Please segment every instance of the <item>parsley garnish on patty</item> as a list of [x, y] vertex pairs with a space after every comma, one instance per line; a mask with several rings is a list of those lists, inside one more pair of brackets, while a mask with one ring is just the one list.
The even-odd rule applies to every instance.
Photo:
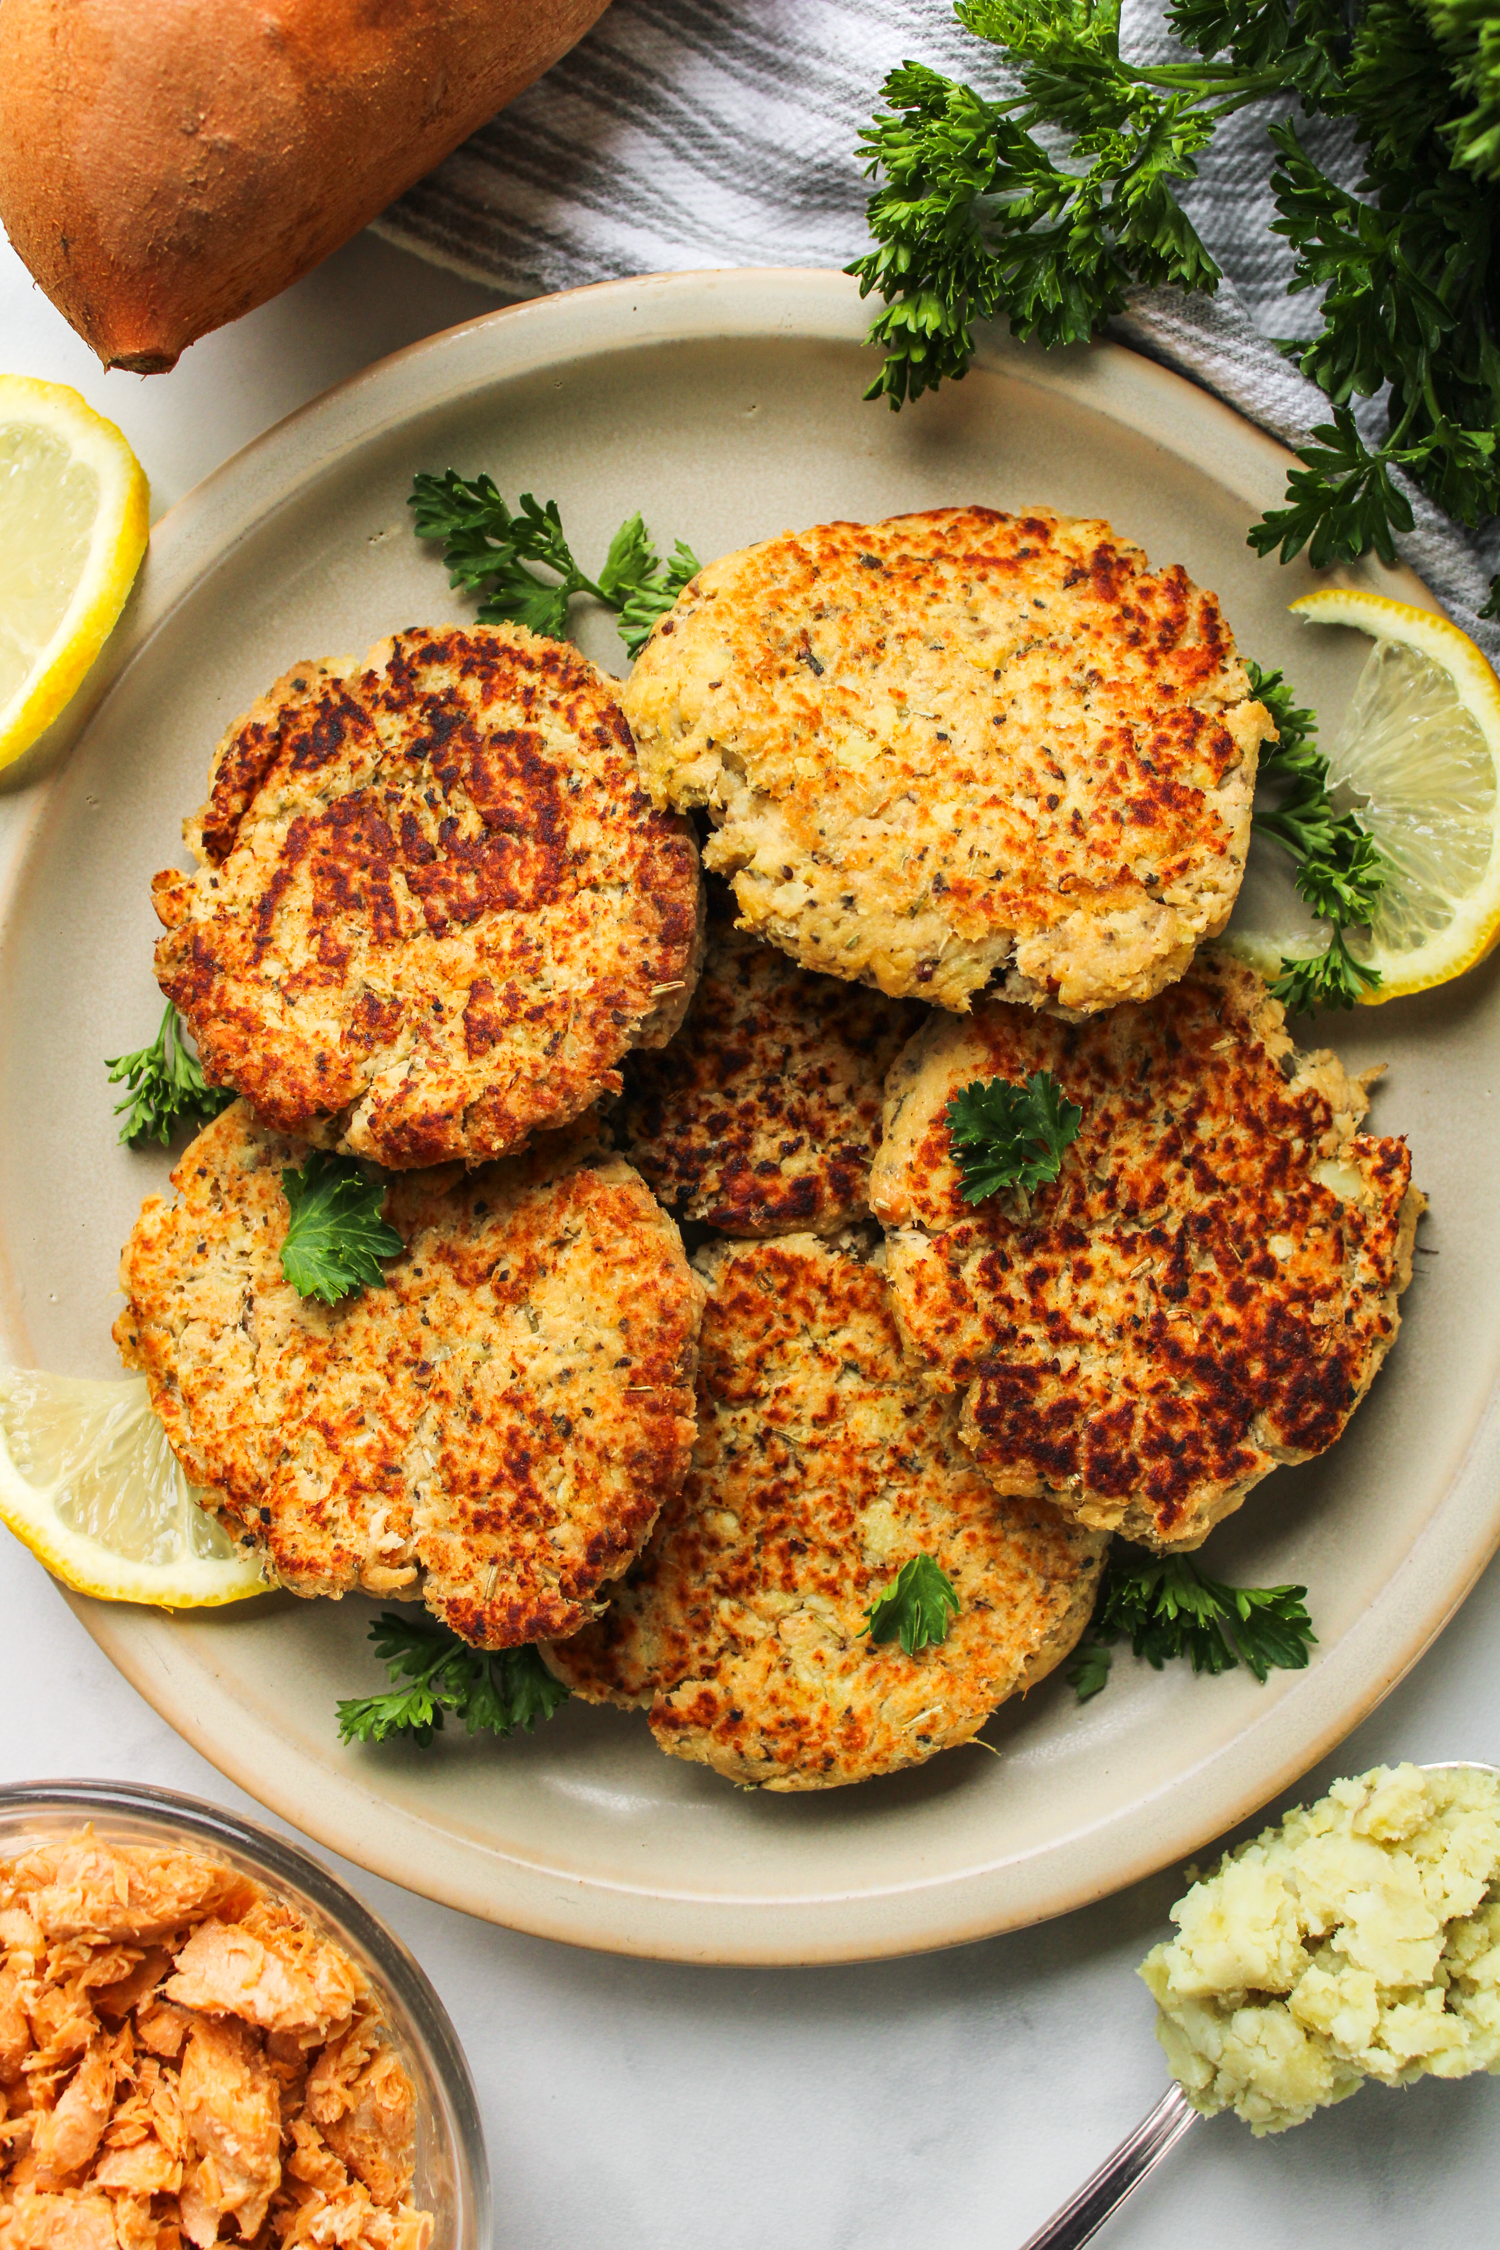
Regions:
[[386, 1188], [384, 1180], [370, 1178], [356, 1161], [312, 1151], [301, 1170], [283, 1170], [281, 1177], [291, 1216], [281, 1253], [282, 1272], [299, 1294], [331, 1305], [365, 1285], [382, 1286], [385, 1278], [379, 1261], [400, 1255], [405, 1246], [402, 1238], [381, 1216]]
[[1026, 1194], [1058, 1177], [1064, 1152], [1076, 1136], [1083, 1110], [1066, 1099], [1052, 1074], [1040, 1070], [1018, 1085], [999, 1078], [972, 1082], [949, 1100], [946, 1110], [951, 1146], [961, 1171], [963, 1198], [973, 1205], [1011, 1186]]

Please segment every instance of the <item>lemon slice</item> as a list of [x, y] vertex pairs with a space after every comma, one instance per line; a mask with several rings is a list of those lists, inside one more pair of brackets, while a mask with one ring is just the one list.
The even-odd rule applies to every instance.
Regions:
[[197, 1502], [150, 1407], [145, 1380], [96, 1381], [0, 1367], [0, 1519], [70, 1589], [106, 1600], [132, 1601], [174, 1608], [222, 1605], [266, 1590], [257, 1560], [243, 1553]]
[[1389, 870], [1371, 928], [1346, 933], [1349, 953], [1380, 972], [1381, 984], [1361, 997], [1372, 1005], [1447, 982], [1482, 960], [1500, 937], [1500, 682], [1482, 652], [1456, 626], [1430, 612], [1363, 591], [1327, 588], [1293, 602], [1292, 611], [1313, 622], [1356, 627], [1375, 639], [1343, 725], [1328, 754], [1335, 805], [1351, 807], [1380, 848]]
[[147, 544], [149, 495], [146, 478], [123, 435], [69, 387], [0, 374], [0, 768], [24, 752], [59, 715], [96, 659], [126, 600]]

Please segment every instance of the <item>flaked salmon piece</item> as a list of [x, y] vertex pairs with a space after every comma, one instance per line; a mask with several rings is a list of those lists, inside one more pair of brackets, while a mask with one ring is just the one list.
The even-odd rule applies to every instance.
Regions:
[[157, 2002], [136, 2018], [136, 2039], [154, 2055], [173, 2059], [179, 2054], [192, 2019], [180, 2008], [165, 2002]]
[[360, 1994], [360, 1982], [352, 1964], [300, 1920], [264, 1903], [232, 1927], [215, 1917], [201, 1924], [177, 1957], [177, 1973], [164, 1986], [168, 1999], [207, 2014], [233, 2015], [269, 2031], [313, 2032], [323, 2038], [346, 2023]]
[[117, 2245], [119, 2250], [157, 2250], [159, 2230], [153, 2215], [149, 2195], [122, 2194], [112, 2196]]
[[0, 2250], [118, 2250], [114, 2211], [108, 2196], [86, 2192], [51, 2194], [24, 2188], [0, 2210]]
[[12, 1899], [24, 1906], [48, 1939], [89, 1936], [146, 1943], [254, 1896], [244, 1877], [178, 1847], [114, 1845], [87, 1834], [28, 1854], [13, 1870]]
[[56, 2188], [91, 2162], [110, 2118], [120, 2057], [114, 2040], [102, 2040], [91, 2046], [54, 2108], [39, 2118], [33, 2133], [32, 2152], [36, 2161], [38, 2185], [44, 2188]]
[[373, 2023], [366, 2019], [357, 2022], [343, 2038], [326, 2046], [309, 2075], [306, 2107], [331, 2149], [381, 2206], [395, 2204], [406, 2196], [413, 2178], [415, 2135], [413, 2090], [409, 2078]]
[[281, 2126], [279, 2092], [256, 2042], [242, 2024], [203, 2019], [193, 2021], [184, 2052], [180, 2076], [181, 2113], [201, 2162], [185, 2174], [181, 2197], [183, 2226], [200, 2250], [215, 2241], [222, 2217], [232, 2216], [246, 2241], [259, 2232], [282, 2172], [279, 2157]]
[[284, 2167], [290, 2179], [317, 2191], [323, 2197], [341, 2195], [348, 2185], [346, 2168], [327, 2146], [313, 2121], [304, 2116], [291, 2120], [290, 2131], [293, 2147]]
[[173, 2162], [180, 2164], [188, 2149], [188, 2136], [181, 2114], [176, 2073], [165, 2070], [161, 2062], [148, 2052], [136, 2057], [128, 2090], [118, 2099], [104, 2137], [104, 2152], [127, 2151], [153, 2140], [161, 2144]]
[[23, 2063], [32, 2046], [31, 2026], [21, 2000], [20, 1980], [13, 1968], [8, 1965], [0, 1968], [0, 2084], [11, 2087], [20, 2077]]
[[298, 2250], [298, 2245], [339, 2245], [341, 2250], [428, 2250], [435, 2226], [431, 2215], [403, 2204], [376, 2204], [361, 2181], [352, 2180], [306, 2119], [297, 2119], [291, 2129], [296, 2146], [287, 2163], [288, 2181], [273, 2211], [272, 2222], [283, 2250]]
[[43, 1951], [44, 1940], [40, 1926], [24, 1906], [10, 1904], [0, 1908], [0, 1943], [14, 1966], [16, 1955], [29, 1955], [33, 1961]]
[[25, 2066], [29, 2075], [53, 2073], [85, 2052], [101, 2032], [88, 1992], [75, 1983], [49, 1984], [35, 1978], [23, 1979], [18, 1994], [31, 2026], [33, 2050]]
[[130, 1960], [116, 1973], [105, 1979], [95, 1972], [100, 1964], [94, 1964], [86, 1977], [94, 1995], [94, 2006], [99, 2013], [118, 2018], [133, 2010], [155, 1990], [172, 1966], [172, 1954], [165, 1948], [156, 1947], [138, 1956], [133, 1951]]
[[129, 2195], [149, 2197], [155, 2193], [177, 2192], [182, 2186], [183, 2164], [152, 2134], [128, 2147], [117, 2148], [107, 2152], [93, 2172], [93, 2185], [108, 2191], [123, 2191]]

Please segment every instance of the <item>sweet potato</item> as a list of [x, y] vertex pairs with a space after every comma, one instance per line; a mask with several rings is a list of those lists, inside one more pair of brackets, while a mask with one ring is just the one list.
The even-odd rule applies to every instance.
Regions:
[[41, 287], [106, 364], [148, 373], [169, 369], [189, 342], [271, 297], [332, 251], [551, 64], [599, 17], [607, 0], [3, 0], [3, 67], [0, 71], [0, 221]]

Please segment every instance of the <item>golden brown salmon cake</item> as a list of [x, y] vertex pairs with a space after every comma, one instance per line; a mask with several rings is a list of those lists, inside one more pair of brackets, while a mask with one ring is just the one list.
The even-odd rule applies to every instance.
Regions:
[[711, 929], [703, 972], [685, 1023], [669, 1048], [632, 1057], [626, 1071], [627, 1095], [614, 1120], [619, 1142], [662, 1200], [683, 1216], [740, 1236], [836, 1231], [867, 1211], [868, 1169], [879, 1140], [885, 1074], [921, 1018], [918, 1007], [797, 968], [782, 952], [718, 922]]
[[705, 863], [732, 878], [744, 922], [807, 966], [962, 1010], [994, 978], [1011, 999], [1085, 1013], [1150, 996], [1181, 974], [1197, 943], [1225, 926], [1243, 875], [1259, 744], [1274, 728], [1250, 687], [1216, 597], [1195, 587], [1179, 565], [1151, 573], [1143, 551], [1101, 522], [967, 507], [791, 533], [725, 557], [697, 574], [644, 648], [622, 698], [657, 803], [708, 807], [717, 826]]
[[[1075, 1645], [1091, 1612], [1106, 1541], [1039, 1500], [1000, 1498], [976, 1471], [958, 1440], [953, 1406], [935, 1397], [903, 1350], [879, 1270], [809, 1234], [720, 1247], [708, 1254], [694, 1464], [679, 1496], [665, 1506], [654, 1537], [598, 1622], [542, 1653], [559, 1677], [586, 1699], [644, 1706], [660, 1747], [739, 1781], [784, 1792], [845, 1784], [915, 1764], [972, 1736], [997, 1704], [1045, 1676]], [[928, 1554], [950, 1577], [962, 1604], [945, 1640], [907, 1656], [897, 1641], [871, 1642], [865, 1614], [911, 1557]]]
[[612, 682], [572, 648], [508, 627], [408, 631], [378, 645], [367, 658], [297, 665], [227, 732], [212, 760], [209, 801], [184, 829], [200, 871], [158, 874], [152, 891], [167, 934], [157, 943], [157, 979], [192, 1028], [209, 1078], [247, 1095], [261, 1119], [283, 1131], [399, 1169], [511, 1153], [537, 1129], [564, 1124], [621, 1083], [616, 1065], [630, 1046], [665, 1042], [680, 1022], [697, 968], [697, 849], [686, 824], [651, 810]]
[[114, 1330], [125, 1365], [143, 1370], [170, 1444], [191, 1481], [216, 1493], [232, 1531], [252, 1537], [276, 1580], [297, 1594], [417, 1597], [467, 1641], [500, 1647], [577, 1629], [645, 1540], [663, 1501], [681, 1483], [694, 1430], [692, 1384], [702, 1293], [673, 1226], [634, 1171], [575, 1129], [506, 1164], [408, 1173], [390, 1184], [384, 1213], [407, 1247], [385, 1267], [386, 1281], [330, 1306], [297, 1296], [280, 1269], [288, 1212], [280, 1174], [308, 1151], [257, 1123], [239, 1101], [197, 1136], [172, 1174], [176, 1202], [148, 1198], [121, 1261], [126, 1306]]
[[[963, 1394], [962, 1437], [1001, 1492], [1045, 1494], [1082, 1521], [1161, 1547], [1192, 1548], [1276, 1465], [1320, 1454], [1339, 1437], [1395, 1337], [1421, 1209], [1404, 1140], [1357, 1134], [1369, 1095], [1329, 1051], [1297, 1053], [1284, 1028], [1284, 1010], [1250, 969], [1210, 952], [1158, 999], [1075, 1027], [996, 1001], [963, 1020], [931, 1018], [888, 1078], [884, 1141], [871, 1178], [871, 1204], [888, 1229], [887, 1266], [899, 1323], [943, 1390]], [[948, 1101], [973, 1080], [1019, 1081], [1047, 1070], [1083, 1115], [1056, 1182], [1037, 1188], [1026, 1207], [1006, 1192], [971, 1207], [963, 1201], [945, 1116]]]

